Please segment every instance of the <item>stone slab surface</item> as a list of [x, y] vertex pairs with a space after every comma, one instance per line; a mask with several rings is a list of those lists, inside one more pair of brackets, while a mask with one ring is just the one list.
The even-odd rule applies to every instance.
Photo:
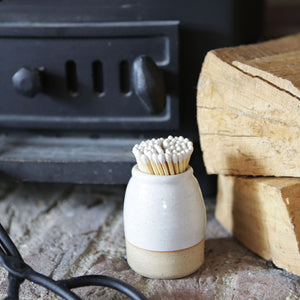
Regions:
[[[123, 230], [122, 209], [124, 190], [124, 186], [78, 185], [30, 183], [0, 183], [0, 209], [1, 223], [6, 229], [16, 244], [27, 263], [32, 266], [35, 270], [51, 276], [55, 279], [60, 279], [87, 274], [100, 274], [112, 276], [125, 281], [134, 286], [141, 291], [150, 299], [237, 299], [300, 299], [300, 278], [275, 267], [269, 262], [263, 260], [248, 250], [238, 242], [218, 224], [213, 215], [215, 199], [206, 199], [208, 217], [206, 239], [205, 262], [199, 270], [186, 278], [174, 280], [159, 280], [147, 279], [134, 273], [128, 266], [124, 259], [125, 247]], [[75, 290], [83, 299], [129, 299], [121, 294], [108, 288], [90, 287]], [[22, 286], [19, 299], [61, 299], [45, 289], [26, 281]], [[7, 272], [0, 267], [0, 299], [5, 298], [7, 285]]]

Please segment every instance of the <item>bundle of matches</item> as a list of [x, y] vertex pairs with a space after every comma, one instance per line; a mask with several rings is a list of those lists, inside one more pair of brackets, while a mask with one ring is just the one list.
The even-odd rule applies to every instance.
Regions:
[[162, 138], [154, 139], [143, 141], [139, 144], [137, 144], [133, 147], [132, 151], [135, 156], [139, 170], [145, 173], [156, 175], [172, 175], [179, 174], [185, 172], [188, 167], [191, 155], [193, 151], [193, 143], [189, 139], [181, 137], [176, 137], [170, 136], [166, 139]]

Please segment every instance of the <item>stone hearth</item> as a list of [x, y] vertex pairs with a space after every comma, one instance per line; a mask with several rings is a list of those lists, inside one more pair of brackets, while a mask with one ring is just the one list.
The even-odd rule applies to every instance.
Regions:
[[[122, 215], [122, 206], [125, 187], [121, 186], [87, 186], [60, 184], [0, 183], [0, 206], [1, 222], [17, 245], [26, 262], [36, 270], [56, 279], [60, 279], [87, 274], [100, 274], [112, 276], [123, 280], [134, 286], [141, 291], [150, 299], [239, 299], [300, 299], [300, 278], [275, 267], [249, 251], [220, 226], [213, 216], [215, 199], [206, 199], [208, 217], [206, 239], [205, 263], [197, 272], [185, 278], [174, 280], [155, 280], [143, 278], [132, 271], [124, 260], [125, 250]], [[75, 290], [77, 294], [85, 299], [128, 299], [121, 294], [108, 288], [90, 287]], [[26, 281], [21, 288], [20, 299], [60, 299], [47, 290]], [[7, 272], [0, 267], [0, 299], [5, 298], [7, 285]]]

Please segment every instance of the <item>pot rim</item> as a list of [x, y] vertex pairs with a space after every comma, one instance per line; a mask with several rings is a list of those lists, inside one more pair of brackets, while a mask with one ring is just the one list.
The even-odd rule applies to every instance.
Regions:
[[143, 180], [155, 181], [159, 182], [166, 181], [173, 181], [182, 180], [191, 176], [192, 174], [193, 176], [193, 168], [190, 166], [188, 166], [187, 170], [184, 172], [179, 174], [171, 175], [160, 175], [148, 174], [143, 172], [139, 170], [137, 164], [133, 166], [132, 171], [132, 175], [134, 178], [138, 178]]

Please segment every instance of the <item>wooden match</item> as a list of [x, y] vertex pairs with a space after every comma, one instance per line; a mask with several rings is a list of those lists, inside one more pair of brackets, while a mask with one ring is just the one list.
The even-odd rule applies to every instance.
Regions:
[[169, 136], [168, 138], [148, 139], [150, 140], [143, 141], [139, 144], [137, 144], [133, 147], [132, 151], [136, 159], [138, 167], [140, 171], [148, 174], [164, 176], [179, 174], [185, 172], [188, 168], [190, 159], [193, 151], [193, 143], [188, 139], [181, 136], [177, 137]]

